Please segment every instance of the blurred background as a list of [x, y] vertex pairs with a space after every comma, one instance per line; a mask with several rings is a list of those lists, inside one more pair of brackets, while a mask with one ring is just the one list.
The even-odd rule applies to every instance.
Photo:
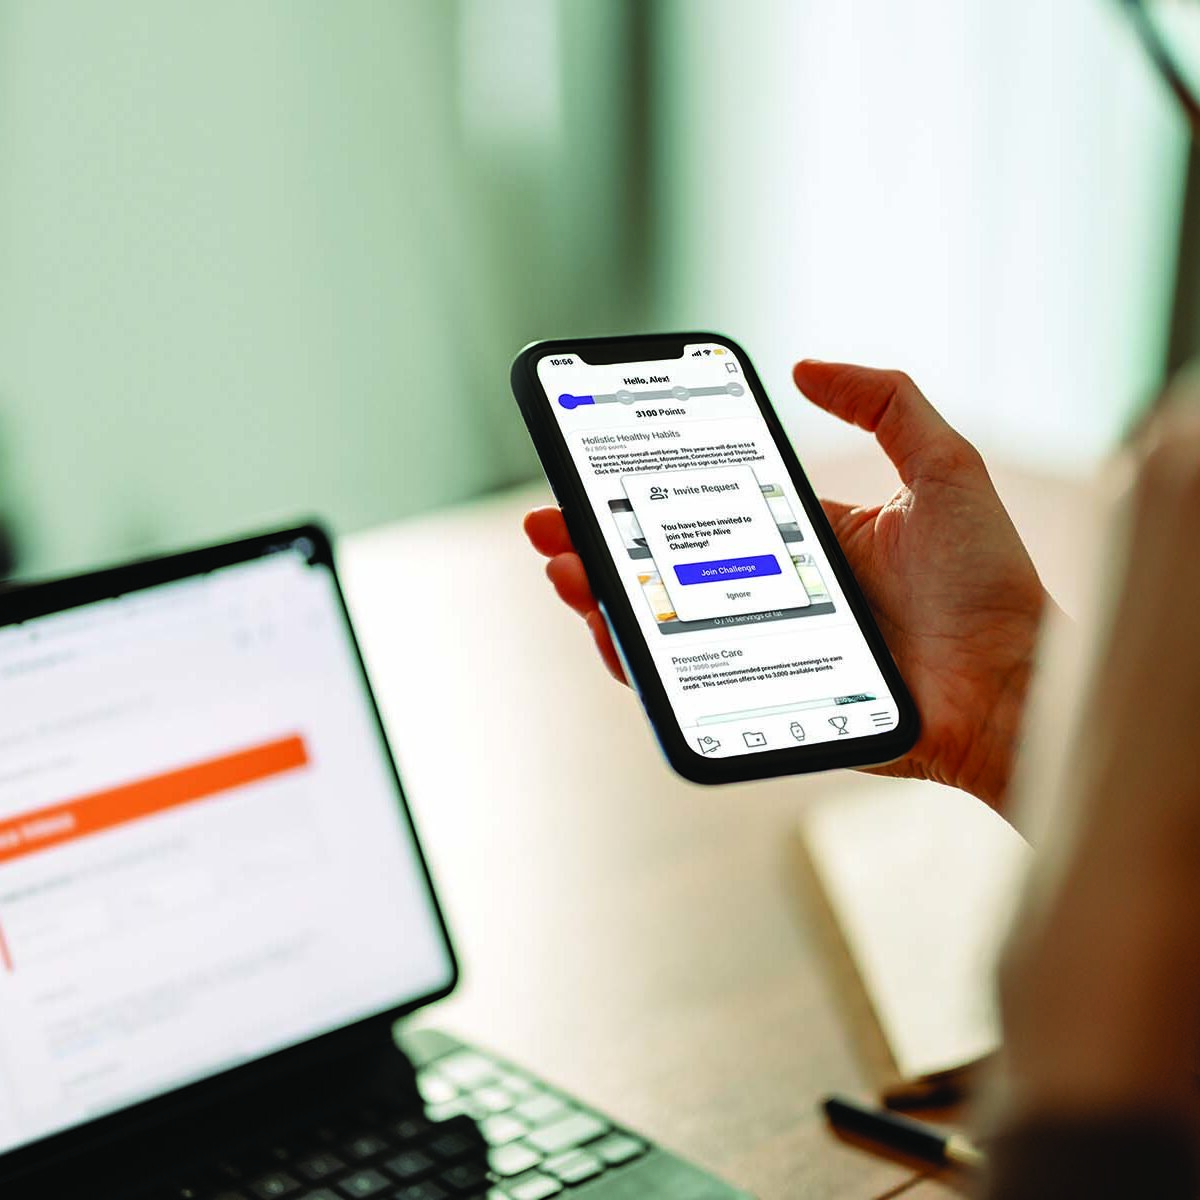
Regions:
[[839, 358], [905, 368], [992, 459], [1053, 476], [1091, 471], [1192, 342], [1176, 301], [1188, 172], [1187, 132], [1112, 0], [841, 0], [206, 0], [0, 0], [0, 566], [19, 575], [55, 572], [317, 513], [343, 532], [465, 499], [536, 475], [538, 468], [508, 392], [508, 361], [533, 338], [674, 327], [717, 328], [748, 347], [806, 459], [842, 452], [850, 435], [794, 398], [788, 371], [796, 356]]

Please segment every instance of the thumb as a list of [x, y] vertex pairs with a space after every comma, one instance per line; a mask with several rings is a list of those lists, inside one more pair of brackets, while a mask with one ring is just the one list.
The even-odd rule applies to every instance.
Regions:
[[906, 484], [924, 475], [944, 475], [979, 459], [973, 447], [947, 423], [906, 374], [851, 365], [805, 360], [794, 365], [793, 378], [800, 391], [818, 407], [861, 429], [872, 432]]
[[856, 506], [844, 502], [823, 498], [820, 502], [827, 519], [836, 530], [838, 526], [849, 518], [856, 510]]

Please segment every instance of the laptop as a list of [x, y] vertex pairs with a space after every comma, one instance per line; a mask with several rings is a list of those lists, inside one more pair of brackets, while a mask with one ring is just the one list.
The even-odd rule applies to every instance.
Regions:
[[396, 1034], [395, 1022], [454, 990], [456, 961], [343, 602], [328, 536], [308, 526], [11, 591], [0, 596], [0, 1146], [0, 1196], [148, 1200], [449, 1200], [536, 1200], [564, 1194], [592, 1200], [717, 1200], [744, 1195], [515, 1064], [435, 1030]]

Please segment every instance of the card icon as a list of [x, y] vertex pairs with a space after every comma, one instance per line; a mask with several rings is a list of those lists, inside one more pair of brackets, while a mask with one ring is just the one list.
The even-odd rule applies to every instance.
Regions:
[[751, 466], [734, 466], [678, 470], [625, 476], [622, 480], [626, 495], [677, 616], [684, 622], [808, 607], [812, 601], [795, 569], [776, 516]]

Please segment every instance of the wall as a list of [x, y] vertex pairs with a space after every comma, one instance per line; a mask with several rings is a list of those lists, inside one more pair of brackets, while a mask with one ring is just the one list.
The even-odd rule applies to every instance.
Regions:
[[216, 0], [195, 4], [169, 0], [10, 0], [0, 8], [0, 396], [0, 498], [18, 511], [27, 569], [59, 569], [152, 546], [219, 536], [249, 525], [315, 511], [348, 529], [454, 500], [534, 469], [523, 432], [512, 420], [503, 366], [520, 336], [504, 321], [478, 196], [458, 134], [455, 6], [425, 3]]

